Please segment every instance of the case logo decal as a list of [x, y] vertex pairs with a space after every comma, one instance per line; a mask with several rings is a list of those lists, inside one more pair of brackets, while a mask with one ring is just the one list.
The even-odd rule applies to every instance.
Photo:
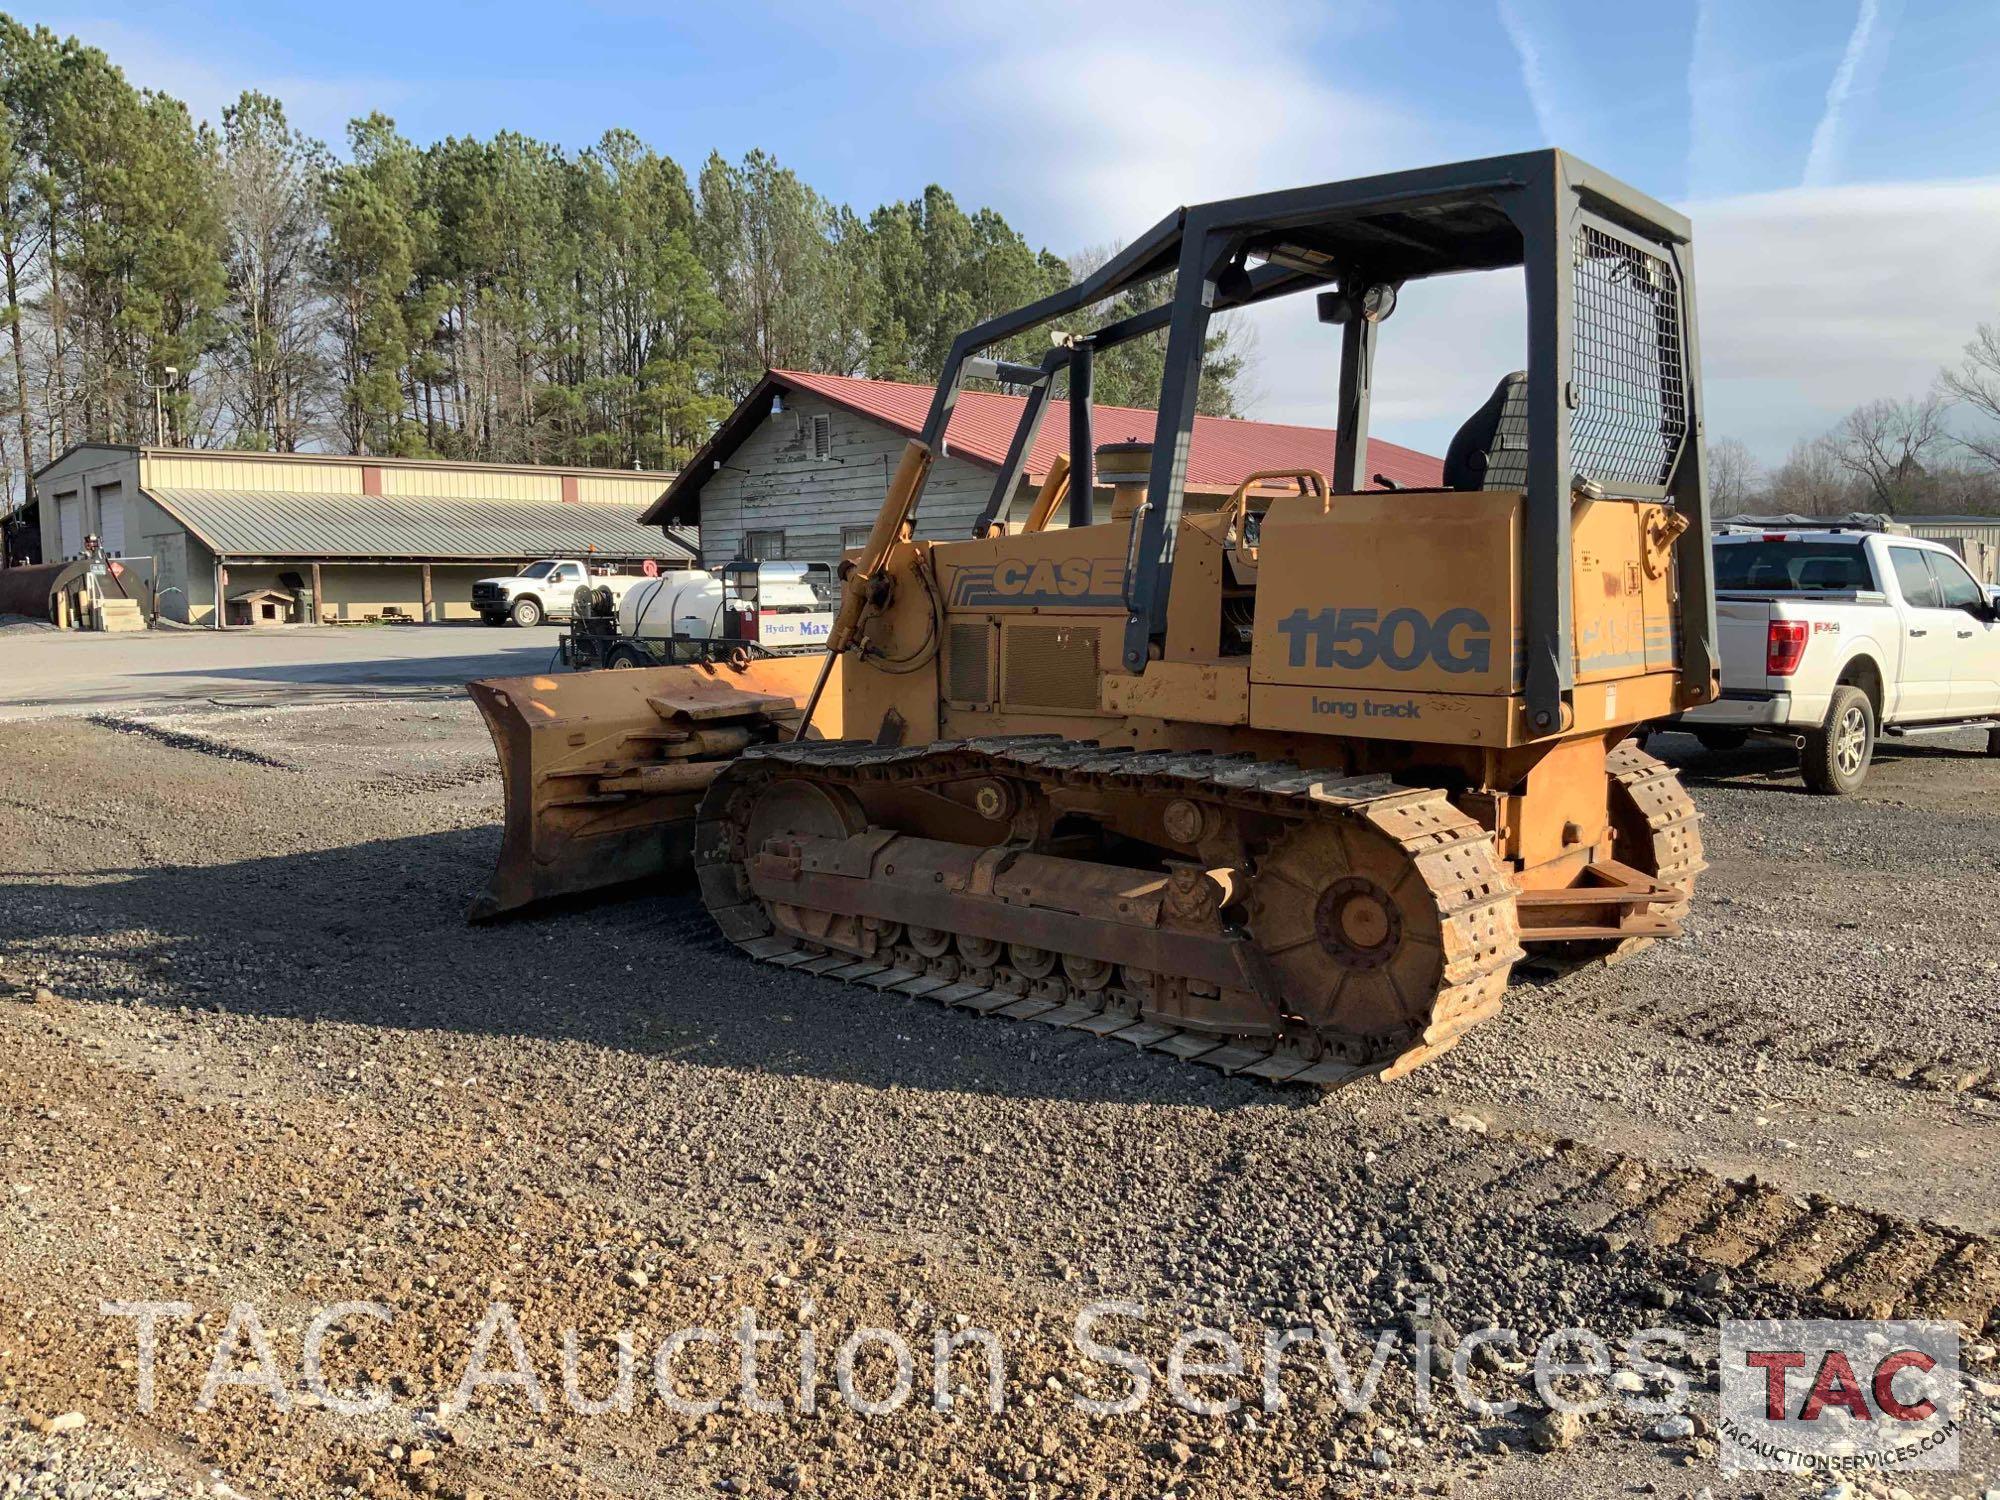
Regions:
[[997, 606], [1048, 606], [1123, 607], [1124, 567], [1123, 559], [1071, 557], [1037, 560], [1010, 558], [991, 565], [961, 567], [955, 573], [951, 588], [951, 606], [966, 609]]

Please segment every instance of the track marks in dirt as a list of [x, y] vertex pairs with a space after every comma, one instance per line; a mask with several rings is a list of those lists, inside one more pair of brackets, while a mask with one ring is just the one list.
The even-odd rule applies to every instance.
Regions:
[[88, 722], [117, 733], [140, 736], [172, 748], [235, 762], [295, 773], [301, 768], [253, 750], [193, 732], [175, 729], [156, 721], [112, 714], [88, 715]]
[[1479, 1197], [1509, 1214], [1551, 1215], [1576, 1235], [1616, 1254], [1635, 1247], [1659, 1253], [1669, 1265], [1678, 1262], [1684, 1281], [1717, 1284], [1711, 1273], [1719, 1271], [1739, 1290], [1760, 1291], [1850, 1317], [1877, 1318], [1892, 1314], [1950, 1317], [1975, 1330], [2000, 1329], [2000, 1246], [1993, 1238], [1807, 1196], [1790, 1195], [1751, 1178], [1736, 1182], [1697, 1168], [1672, 1168], [1565, 1140], [1545, 1142], [1530, 1136], [1485, 1137], [1425, 1166], [1410, 1182]]
[[1936, 1054], [1922, 1055], [1894, 1046], [1875, 1046], [1866, 1038], [1850, 1036], [1836, 1040], [1799, 1034], [1741, 1001], [1695, 1001], [1679, 1009], [1663, 1009], [1649, 1002], [1632, 1004], [1627, 996], [1596, 997], [1583, 986], [1568, 986], [1562, 994], [1563, 1003], [1594, 1008], [1597, 1019], [1736, 1052], [1755, 1051], [1785, 1062], [1806, 1064], [1914, 1089], [2000, 1101], [2000, 1069], [1990, 1060]]
[[426, 795], [474, 786], [501, 778], [498, 762], [488, 762], [441, 770], [408, 772], [373, 778], [361, 784], [364, 791], [398, 797]]

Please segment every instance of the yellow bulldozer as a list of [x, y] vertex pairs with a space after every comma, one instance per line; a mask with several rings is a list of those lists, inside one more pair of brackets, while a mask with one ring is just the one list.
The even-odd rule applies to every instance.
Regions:
[[[1180, 208], [1076, 286], [960, 335], [864, 545], [843, 560], [841, 603], [826, 655], [473, 683], [503, 761], [507, 815], [501, 864], [477, 916], [628, 879], [694, 880], [719, 929], [753, 959], [982, 1013], [1080, 1029], [1235, 1073], [1312, 1086], [1409, 1071], [1494, 1014], [1523, 951], [1594, 960], [1677, 932], [1703, 861], [1697, 815], [1673, 772], [1626, 741], [1633, 726], [1711, 700], [1718, 691], [1689, 223], [1677, 213], [1562, 152], [1541, 151]], [[1187, 455], [1210, 324], [1219, 314], [1304, 292], [1341, 344], [1333, 470], [1250, 473], [1221, 508], [1195, 509], [1184, 495]], [[1396, 488], [1366, 463], [1375, 346], [1399, 300], [1436, 275], [1512, 268], [1526, 286], [1526, 370], [1506, 376], [1451, 441], [1438, 489]], [[914, 529], [927, 477], [966, 379], [995, 380], [1025, 393], [1018, 429], [974, 536], [923, 540]], [[1152, 440], [1093, 444], [1090, 393], [1096, 356], [1164, 331], [1164, 367]], [[1004, 519], [1058, 377], [1069, 394], [1070, 443], [1022, 522]], [[1158, 287], [1156, 305], [1097, 323], [1092, 312]], [[1052, 327], [1040, 361], [1005, 356]]]

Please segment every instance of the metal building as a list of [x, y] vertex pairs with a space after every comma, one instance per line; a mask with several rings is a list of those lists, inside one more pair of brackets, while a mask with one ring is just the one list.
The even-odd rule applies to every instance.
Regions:
[[67, 451], [36, 474], [44, 558], [74, 559], [93, 532], [109, 557], [147, 558], [160, 616], [197, 624], [215, 623], [217, 604], [275, 589], [301, 599], [315, 621], [402, 618], [427, 621], [475, 618], [469, 593], [474, 580], [549, 555], [690, 567], [696, 551], [692, 535], [640, 525], [638, 515], [664, 493], [673, 474], [302, 454], [278, 454], [83, 444]]
[[1954, 550], [1979, 580], [1988, 584], [2000, 583], [2000, 515], [1913, 515], [1898, 517], [1912, 535], [1941, 542]]

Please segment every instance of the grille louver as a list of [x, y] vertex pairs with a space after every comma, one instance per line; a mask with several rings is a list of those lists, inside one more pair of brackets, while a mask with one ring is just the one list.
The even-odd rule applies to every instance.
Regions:
[[1005, 687], [1003, 698], [1007, 706], [1093, 711], [1099, 707], [1100, 633], [1098, 627], [1034, 625], [1009, 625], [1004, 646]]

